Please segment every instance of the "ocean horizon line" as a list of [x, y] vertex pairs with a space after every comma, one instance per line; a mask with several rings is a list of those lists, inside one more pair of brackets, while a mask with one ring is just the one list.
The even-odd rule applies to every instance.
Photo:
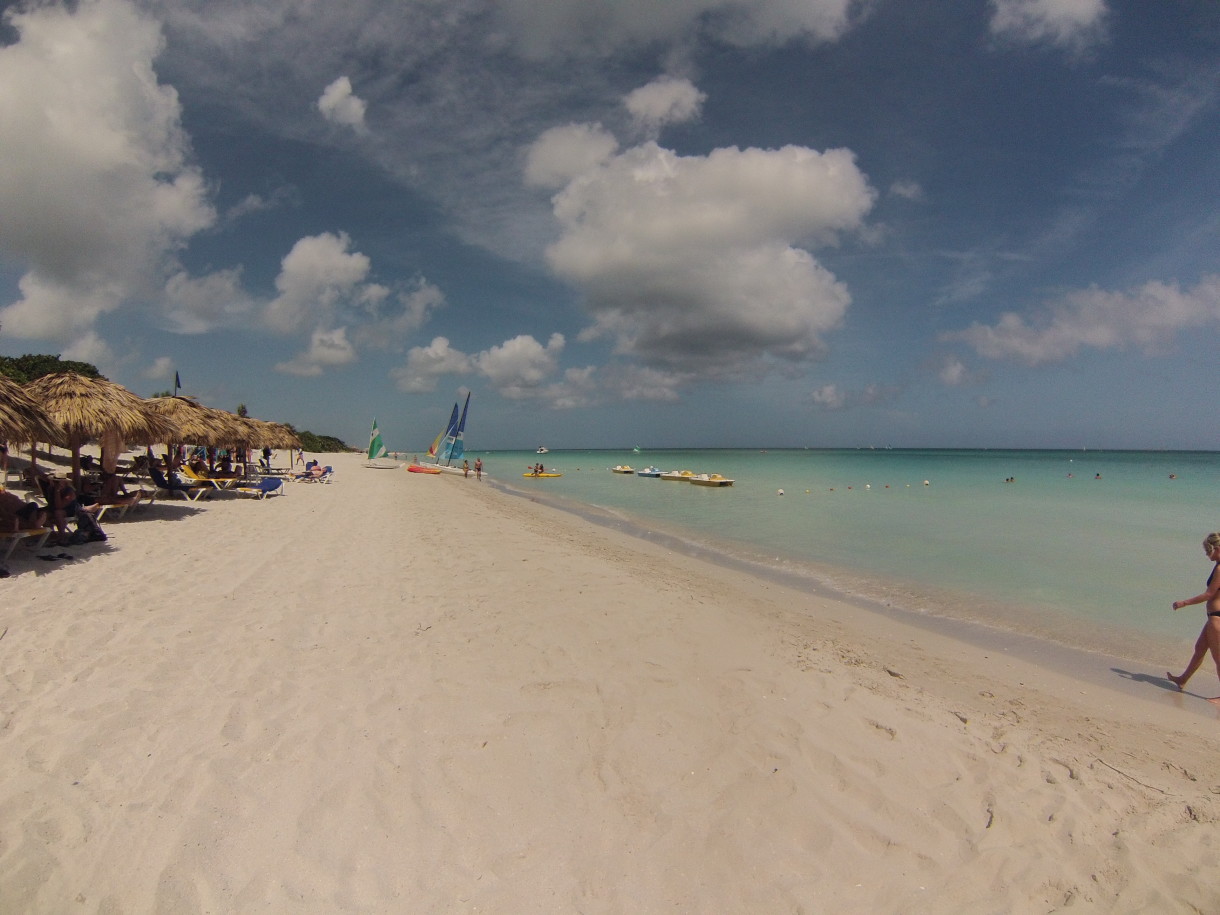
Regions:
[[[914, 452], [968, 453], [977, 452], [1002, 453], [1125, 454], [1220, 454], [1220, 450], [1199, 448], [1042, 447], [968, 446], [803, 446], [786, 445], [756, 446], [716, 445], [712, 446], [616, 446], [612, 447], [584, 446], [547, 448], [546, 454], [605, 452], [648, 453], [703, 451], [745, 451], [753, 453], [763, 453], [771, 451], [802, 452], [884, 451], [909, 453]], [[467, 447], [466, 453], [538, 453], [536, 448]]]

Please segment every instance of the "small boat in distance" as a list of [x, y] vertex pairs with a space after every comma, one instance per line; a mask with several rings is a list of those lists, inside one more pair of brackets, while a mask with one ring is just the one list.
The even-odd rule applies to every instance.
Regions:
[[724, 477], [719, 474], [704, 474], [695, 475], [691, 477], [689, 481], [693, 484], [702, 486], [721, 487], [732, 486], [735, 480]]
[[654, 466], [650, 466], [636, 472], [637, 477], [659, 478], [663, 472]]
[[635, 473], [634, 469], [628, 465], [617, 465], [611, 468], [612, 472], [620, 474], [631, 474]]
[[538, 454], [545, 454], [549, 453], [549, 449], [544, 445], [540, 445], [535, 452]]
[[694, 475], [693, 471], [685, 470], [673, 470], [659, 474], [659, 478], [663, 480], [674, 481], [689, 481]]

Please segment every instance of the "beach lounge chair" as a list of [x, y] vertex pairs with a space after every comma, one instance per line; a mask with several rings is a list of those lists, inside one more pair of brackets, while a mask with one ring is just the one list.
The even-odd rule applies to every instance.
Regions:
[[311, 461], [310, 464], [305, 471], [291, 475], [289, 478], [291, 482], [318, 482], [329, 483], [334, 471], [330, 465], [324, 466]]
[[284, 483], [283, 479], [265, 478], [251, 485], [236, 487], [230, 491], [262, 500], [272, 495], [285, 495]]
[[195, 485], [185, 485], [170, 481], [160, 469], [149, 467], [150, 477], [157, 489], [155, 495], [167, 494], [170, 499], [176, 493], [180, 493], [186, 500], [197, 501], [210, 487]]
[[216, 477], [210, 477], [199, 474], [188, 465], [184, 465], [180, 472], [194, 484], [206, 488], [210, 487], [219, 490], [229, 489], [243, 481], [238, 476]]
[[0, 532], [0, 562], [6, 562], [12, 555], [17, 545], [23, 541], [34, 538], [33, 549], [41, 549], [53, 531], [49, 528], [35, 528], [37, 529], [22, 530], [15, 532]]
[[147, 492], [141, 490], [125, 496], [120, 496], [113, 499], [101, 499], [89, 506], [84, 507], [93, 512], [95, 518], [99, 521], [112, 509], [117, 512], [119, 518], [122, 519], [130, 509], [148, 496]]

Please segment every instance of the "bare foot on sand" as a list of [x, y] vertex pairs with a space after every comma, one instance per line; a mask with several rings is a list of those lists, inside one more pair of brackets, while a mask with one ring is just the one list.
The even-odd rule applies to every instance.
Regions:
[[1185, 679], [1177, 677], [1167, 672], [1166, 675], [1167, 679], [1174, 683], [1180, 691], [1184, 689], [1184, 685]]

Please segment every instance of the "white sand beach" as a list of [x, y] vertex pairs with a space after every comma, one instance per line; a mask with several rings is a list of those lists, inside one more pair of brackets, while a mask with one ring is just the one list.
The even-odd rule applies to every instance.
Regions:
[[1211, 872], [1220, 846], [1220, 717], [1199, 697], [1220, 694], [1208, 661], [1184, 696], [1148, 683], [1079, 680], [896, 621], [845, 601], [804, 594], [663, 549], [463, 478], [361, 468], [359, 455], [325, 456], [338, 469], [333, 485], [291, 484], [281, 499], [156, 503], [106, 525], [109, 543], [73, 547], [74, 561], [15, 558], [0, 586], [0, 911], [42, 913], [339, 913], [1220, 912]]

